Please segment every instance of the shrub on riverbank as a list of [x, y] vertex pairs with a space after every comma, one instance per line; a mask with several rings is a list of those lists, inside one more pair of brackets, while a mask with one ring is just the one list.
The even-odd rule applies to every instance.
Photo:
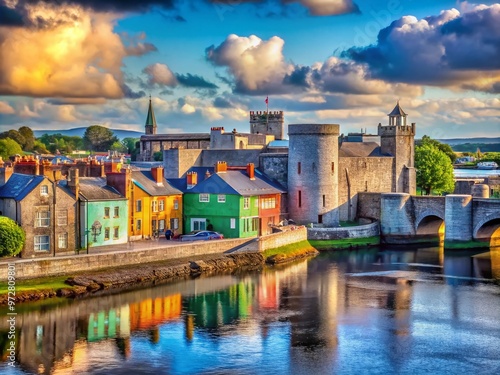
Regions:
[[7, 217], [0, 216], [0, 257], [10, 256], [14, 256], [18, 254], [22, 249], [24, 245], [25, 241], [25, 233], [23, 229], [13, 220]]

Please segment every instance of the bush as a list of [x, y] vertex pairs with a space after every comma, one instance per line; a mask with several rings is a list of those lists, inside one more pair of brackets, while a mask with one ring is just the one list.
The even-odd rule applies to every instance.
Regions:
[[25, 233], [23, 229], [13, 220], [7, 217], [0, 216], [0, 257], [10, 256], [14, 256], [18, 254], [22, 249], [24, 245], [25, 241]]

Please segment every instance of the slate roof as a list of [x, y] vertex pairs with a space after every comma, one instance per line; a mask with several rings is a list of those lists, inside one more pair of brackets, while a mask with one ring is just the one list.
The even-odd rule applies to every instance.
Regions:
[[42, 182], [45, 178], [44, 176], [13, 173], [9, 179], [6, 184], [0, 187], [0, 198], [9, 198], [17, 200], [15, 201], [20, 201], [25, 198], [28, 194]]
[[157, 184], [150, 170], [149, 171], [143, 170], [138, 171], [132, 171], [132, 180], [134, 184], [143, 190], [147, 193], [152, 196], [167, 196], [171, 195], [182, 194], [182, 191], [179, 189], [170, 185], [168, 181], [164, 179], [162, 184]]
[[342, 142], [339, 152], [339, 157], [367, 157], [388, 156], [381, 153], [381, 149], [378, 143], [374, 142]]
[[392, 112], [387, 115], [389, 116], [407, 116], [407, 115], [402, 109], [398, 101], [395, 107], [392, 111]]
[[273, 182], [256, 170], [255, 173], [255, 180], [251, 180], [247, 175], [245, 170], [229, 170], [224, 173], [213, 174], [211, 177], [200, 182], [193, 188], [186, 191], [188, 193], [200, 193], [223, 194], [229, 194], [245, 196], [249, 196], [273, 194], [283, 193], [286, 191], [276, 183]]
[[147, 117], [145, 125], [147, 126], [149, 125], [155, 127], [157, 127], [156, 121], [152, 105], [151, 99], [150, 97], [149, 104], [149, 105]]
[[87, 201], [114, 200], [123, 200], [128, 199], [123, 196], [115, 189], [107, 185], [106, 178], [102, 177], [79, 177], [79, 187], [80, 197]]

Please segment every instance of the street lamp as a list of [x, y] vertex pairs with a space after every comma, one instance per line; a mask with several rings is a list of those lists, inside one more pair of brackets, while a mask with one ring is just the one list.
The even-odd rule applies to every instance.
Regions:
[[97, 240], [97, 238], [101, 233], [102, 225], [99, 221], [95, 220], [91, 227], [91, 232], [94, 237], [94, 242], [98, 241]]

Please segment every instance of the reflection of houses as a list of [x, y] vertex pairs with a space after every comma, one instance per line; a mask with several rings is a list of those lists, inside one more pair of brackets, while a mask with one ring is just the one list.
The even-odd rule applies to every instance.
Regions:
[[128, 239], [127, 233], [128, 213], [128, 200], [113, 188], [107, 185], [106, 178], [96, 177], [79, 177], [79, 171], [71, 168], [67, 183], [67, 188], [75, 196], [79, 196], [79, 210], [80, 248], [126, 243]]
[[170, 320], [176, 319], [181, 316], [182, 308], [182, 301], [181, 294], [176, 294], [163, 297], [149, 298], [136, 303], [132, 303], [129, 305], [130, 311], [130, 327], [131, 331], [151, 329], [156, 327]]
[[271, 232], [270, 224], [279, 223], [281, 207], [281, 194], [285, 191], [254, 169], [254, 164], [249, 164], [245, 167], [228, 167], [226, 162], [217, 162], [213, 175], [208, 171], [199, 182], [197, 171], [188, 172], [186, 179], [175, 179], [169, 180], [184, 192], [184, 203], [185, 231], [212, 229], [222, 233], [228, 238], [238, 238], [250, 237]]
[[26, 243], [21, 253], [21, 257], [47, 256], [47, 254], [63, 253], [75, 250], [75, 199], [56, 182], [51, 181], [46, 176], [29, 175], [14, 173], [12, 166], [0, 167], [0, 215], [6, 216], [16, 221], [26, 232]]

